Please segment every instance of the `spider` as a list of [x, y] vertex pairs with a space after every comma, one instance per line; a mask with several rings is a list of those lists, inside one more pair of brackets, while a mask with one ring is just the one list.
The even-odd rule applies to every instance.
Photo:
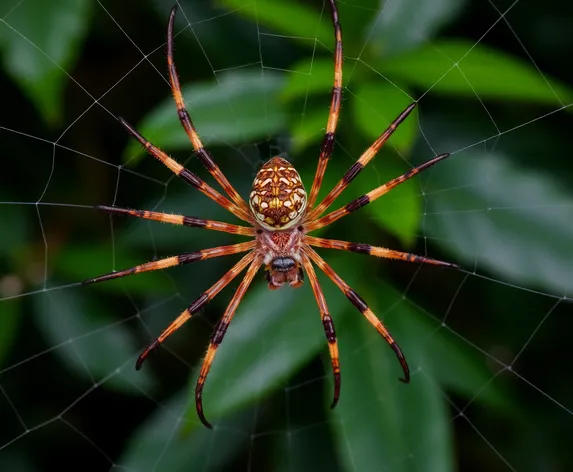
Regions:
[[341, 27], [335, 0], [328, 0], [335, 37], [334, 78], [329, 115], [314, 180], [308, 197], [298, 172], [288, 161], [278, 156], [267, 161], [257, 173], [247, 204], [225, 176], [203, 145], [185, 106], [173, 57], [173, 29], [177, 6], [170, 11], [167, 33], [167, 60], [170, 83], [180, 121], [192, 144], [198, 158], [227, 194], [223, 195], [147, 140], [119, 116], [118, 121], [149, 153], [182, 179], [250, 226], [244, 226], [187, 216], [108, 206], [95, 207], [110, 213], [252, 237], [248, 242], [210, 248], [153, 261], [84, 281], [89, 284], [238, 253], [248, 253], [223, 276], [200, 296], [169, 325], [139, 356], [135, 368], [139, 370], [149, 354], [200, 310], [245, 269], [246, 273], [212, 334], [196, 385], [195, 396], [197, 415], [206, 427], [213, 428], [204, 415], [202, 401], [203, 387], [219, 346], [243, 297], [259, 268], [264, 265], [268, 287], [273, 290], [284, 286], [301, 287], [306, 272], [318, 306], [328, 344], [334, 380], [334, 393], [331, 408], [335, 407], [340, 396], [341, 378], [337, 337], [322, 289], [318, 282], [313, 263], [324, 272], [366, 318], [390, 346], [400, 362], [404, 377], [399, 379], [407, 384], [410, 380], [409, 367], [401, 350], [387, 329], [358, 294], [311, 247], [334, 249], [405, 261], [457, 268], [455, 264], [366, 244], [314, 237], [307, 234], [329, 225], [375, 200], [422, 171], [447, 158], [449, 153], [438, 155], [336, 210], [323, 215], [335, 200], [372, 159], [397, 128], [415, 108], [416, 101], [406, 108], [348, 170], [322, 201], [316, 205], [318, 195], [328, 162], [332, 155], [336, 129], [341, 105], [343, 48]]

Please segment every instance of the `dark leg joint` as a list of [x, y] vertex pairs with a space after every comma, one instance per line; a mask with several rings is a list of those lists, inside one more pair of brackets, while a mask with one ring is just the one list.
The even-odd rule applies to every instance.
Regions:
[[364, 167], [360, 162], [356, 161], [350, 168], [343, 177], [343, 181], [347, 184], [351, 182], [358, 174]]
[[215, 170], [216, 166], [211, 156], [207, 150], [203, 147], [197, 150], [196, 153], [198, 157], [206, 168], [207, 170], [211, 172], [211, 171]]
[[334, 142], [335, 137], [334, 133], [330, 132], [325, 134], [321, 148], [321, 151], [320, 156], [323, 158], [329, 158], [332, 153]]
[[326, 314], [323, 318], [323, 323], [327, 339], [329, 343], [334, 343], [336, 342], [336, 338], [335, 329], [330, 315]]
[[187, 169], [183, 168], [179, 174], [179, 178], [180, 177], [189, 184], [194, 187], [197, 188], [201, 187], [201, 180], [193, 173]]
[[368, 195], [362, 195], [353, 201], [349, 203], [345, 206], [345, 208], [348, 212], [352, 212], [355, 211], [364, 206], [370, 202]]
[[346, 294], [347, 297], [350, 301], [361, 313], [365, 313], [368, 308], [367, 304], [366, 303], [354, 290], [350, 289]]
[[229, 323], [227, 323], [222, 320], [220, 321], [219, 321], [212, 335], [211, 339], [211, 343], [216, 346], [220, 345], [222, 341], [228, 327]]
[[204, 227], [207, 225], [206, 224], [205, 220], [199, 218], [186, 216], [183, 219], [183, 223], [185, 226], [194, 227]]
[[188, 309], [190, 315], [191, 315], [195, 313], [209, 300], [208, 294], [206, 293], [202, 293], [191, 305]]
[[351, 243], [348, 248], [349, 250], [353, 252], [360, 253], [370, 254], [371, 250], [371, 246], [369, 244], [359, 243]]
[[200, 252], [192, 252], [190, 253], [186, 253], [178, 256], [177, 255], [179, 264], [182, 264], [191, 263], [201, 259], [202, 257], [202, 253]]

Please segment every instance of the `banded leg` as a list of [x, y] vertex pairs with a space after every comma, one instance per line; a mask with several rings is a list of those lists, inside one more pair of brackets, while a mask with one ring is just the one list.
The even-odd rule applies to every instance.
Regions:
[[342, 75], [343, 52], [342, 33], [338, 13], [335, 0], [327, 0], [330, 7], [335, 39], [334, 72], [334, 78], [329, 116], [327, 123], [325, 135], [321, 147], [320, 155], [316, 172], [312, 185], [308, 202], [308, 208], [312, 209], [318, 195], [323, 180], [327, 165], [333, 151], [336, 130], [341, 106], [342, 96]]
[[122, 118], [118, 116], [118, 120], [127, 131], [131, 135], [145, 148], [147, 152], [160, 161], [174, 173], [187, 183], [197, 189], [242, 220], [250, 222], [254, 221], [251, 216], [250, 213], [240, 208], [218, 192], [201, 179], [195, 174], [184, 167], [160, 149], [155, 146], [146, 139]]
[[344, 190], [350, 183], [375, 156], [401, 123], [405, 120], [415, 107], [416, 103], [414, 102], [403, 111], [389, 126], [384, 132], [361, 156], [349, 169], [342, 178], [318, 206], [311, 211], [307, 219], [311, 221], [321, 215]]
[[338, 402], [340, 393], [341, 381], [340, 366], [338, 346], [334, 325], [331, 317], [328, 311], [326, 300], [311, 262], [306, 255], [302, 259], [302, 264], [308, 276], [320, 313], [328, 343], [334, 379], [334, 393], [333, 400], [330, 408], [334, 408]]
[[209, 346], [200, 371], [196, 386], [195, 395], [197, 413], [202, 423], [207, 427], [212, 429], [211, 425], [206, 419], [203, 412], [202, 401], [202, 393], [204, 384], [219, 346], [223, 340], [224, 336], [241, 300], [260, 266], [262, 261], [262, 257], [256, 257], [248, 269], [243, 280], [241, 282], [221, 319], [218, 323], [212, 335]]
[[177, 9], [177, 4], [171, 10], [168, 24], [167, 41], [167, 61], [168, 65], [171, 89], [175, 100], [179, 119], [189, 138], [198, 157], [207, 170], [216, 180], [235, 204], [245, 212], [249, 214], [249, 210], [244, 200], [234, 188], [214, 161], [209, 152], [205, 149], [186, 108], [184, 102], [174, 60], [173, 48], [173, 29], [175, 16]]
[[136, 363], [136, 369], [139, 370], [149, 354], [162, 343], [172, 334], [182, 326], [192, 315], [196, 313], [206, 305], [210, 301], [243, 270], [250, 263], [255, 259], [255, 252], [251, 252], [246, 255], [222, 277], [212, 286], [204, 292], [185, 310], [161, 333], [161, 335], [148, 345], [139, 357]]
[[449, 157], [449, 152], [435, 157], [421, 164], [402, 175], [391, 180], [385, 184], [380, 186], [366, 194], [359, 197], [342, 207], [322, 217], [307, 224], [304, 228], [309, 232], [324, 227], [370, 203], [388, 192], [400, 184], [408, 180], [422, 171]]
[[305, 236], [305, 242], [312, 246], [324, 248], [335, 249], [366, 254], [377, 257], [401, 260], [409, 262], [428, 264], [456, 268], [460, 268], [456, 264], [445, 262], [430, 258], [384, 248], [361, 243], [354, 243], [345, 241], [320, 238], [309, 236]]
[[193, 252], [186, 253], [142, 264], [125, 270], [110, 273], [91, 279], [85, 280], [82, 285], [92, 284], [145, 272], [153, 271], [186, 264], [211, 258], [229, 255], [248, 251], [254, 248], [257, 244], [255, 240], [233, 245], [216, 247]]
[[409, 383], [410, 379], [410, 373], [408, 365], [404, 356], [401, 350], [383, 323], [379, 320], [366, 303], [338, 274], [310, 247], [306, 246], [304, 249], [305, 254], [310, 257], [315, 264], [331, 279], [350, 301], [366, 318], [391, 347], [395, 353], [400, 363], [404, 373], [404, 378], [399, 378], [403, 383]]
[[137, 217], [138, 218], [152, 220], [170, 224], [201, 228], [228, 233], [246, 236], [255, 236], [255, 228], [242, 226], [211, 220], [207, 220], [194, 217], [142, 210], [115, 207], [113, 206], [98, 205], [94, 208], [113, 214], [117, 214]]

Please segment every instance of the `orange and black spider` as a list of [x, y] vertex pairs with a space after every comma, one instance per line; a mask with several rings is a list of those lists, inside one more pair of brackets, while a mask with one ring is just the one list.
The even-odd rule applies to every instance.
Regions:
[[341, 382], [338, 346], [334, 325], [312, 263], [316, 264], [337, 286], [383, 337], [396, 354], [404, 373], [403, 382], [410, 382], [409, 367], [401, 350], [389, 332], [364, 301], [311, 247], [318, 247], [349, 251], [387, 258], [450, 267], [458, 267], [454, 264], [372, 245], [314, 237], [307, 234], [326, 226], [372, 202], [425, 169], [448, 157], [447, 153], [435, 157], [334, 211], [322, 216], [334, 201], [372, 159], [397, 128], [415, 108], [415, 102], [406, 108], [348, 170], [337, 184], [319, 204], [315, 204], [327, 165], [332, 153], [341, 103], [343, 50], [341, 29], [335, 0], [329, 0], [335, 39], [334, 76], [330, 110], [315, 177], [308, 197], [298, 173], [287, 160], [275, 156], [264, 164], [257, 174], [247, 204], [230, 183], [204, 147], [185, 107], [173, 58], [173, 27], [177, 6], [170, 13], [167, 34], [167, 58], [170, 82], [180, 121], [190, 140], [199, 159], [227, 194], [227, 198], [151, 143], [121, 118], [119, 122], [151, 154], [178, 176], [249, 225], [243, 226], [186, 216], [106, 206], [96, 207], [109, 213], [134, 216], [140, 218], [252, 237], [250, 241], [187, 253], [147, 263], [85, 281], [89, 284], [231, 254], [248, 253], [211, 287], [203, 293], [184, 311], [144, 350], [137, 360], [136, 368], [140, 369], [149, 354], [211, 300], [247, 267], [246, 274], [214, 331], [198, 379], [195, 394], [197, 413], [203, 424], [211, 428], [203, 413], [202, 390], [213, 360], [239, 304], [260, 266], [264, 265], [269, 289], [277, 289], [288, 283], [291, 287], [301, 287], [305, 271], [317, 302], [328, 343], [334, 377], [334, 396], [331, 408], [338, 403]]

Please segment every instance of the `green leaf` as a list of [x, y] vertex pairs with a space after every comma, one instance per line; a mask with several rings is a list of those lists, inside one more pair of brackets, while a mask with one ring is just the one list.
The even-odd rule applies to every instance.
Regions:
[[[387, 194], [366, 206], [354, 215], [347, 216], [339, 225], [350, 224], [365, 218], [373, 221], [382, 228], [399, 238], [405, 247], [411, 246], [418, 235], [421, 221], [423, 200], [423, 193], [419, 180], [415, 177], [393, 189]], [[404, 162], [402, 158], [394, 154], [382, 151], [355, 179], [334, 205], [333, 209], [352, 200], [366, 193], [413, 168]], [[343, 156], [341, 152], [337, 153], [335, 145], [335, 155], [328, 170], [327, 174], [337, 176], [336, 181], [340, 179], [353, 162], [357, 160], [360, 156]], [[359, 241], [376, 245], [380, 241]]]
[[[353, 313], [343, 317], [343, 324], [337, 330], [341, 349], [342, 391], [339, 405], [332, 412], [332, 426], [341, 456], [348, 470], [385, 470], [392, 471], [411, 470], [444, 471], [453, 470], [453, 435], [450, 409], [443, 391], [444, 387], [452, 390], [463, 397], [490, 405], [507, 406], [510, 402], [497, 384], [485, 389], [494, 374], [489, 370], [483, 355], [468, 343], [462, 342], [438, 320], [383, 282], [372, 284], [372, 280], [359, 274], [368, 274], [369, 259], [355, 261], [353, 272], [340, 272], [350, 285], [357, 288], [379, 319], [383, 321], [401, 347], [412, 372], [411, 382], [406, 385], [397, 380], [403, 373], [393, 352], [371, 325], [352, 307]], [[349, 266], [344, 255], [336, 265]], [[444, 269], [425, 268], [438, 273]]]
[[[319, 93], [326, 93], [330, 94], [333, 86], [334, 76], [334, 64], [332, 59], [324, 58], [306, 58], [293, 65], [291, 74], [290, 74], [286, 85], [281, 92], [281, 97], [286, 100], [292, 100], [298, 98], [305, 98], [311, 95]], [[344, 78], [349, 76], [350, 72], [355, 68], [351, 69], [347, 61], [343, 65], [343, 86], [344, 84]]]
[[[324, 138], [326, 124], [328, 117], [323, 109], [317, 110], [311, 107], [303, 117], [297, 117], [297, 121], [291, 126], [292, 131], [291, 138], [292, 154], [294, 155], [301, 154], [304, 149], [312, 144], [318, 143]], [[318, 153], [318, 147], [315, 152]]]
[[[326, 341], [317, 306], [309, 286], [305, 285], [294, 293], [288, 287], [278, 291], [270, 291], [266, 285], [260, 283], [239, 307], [237, 314], [217, 352], [217, 356], [205, 385], [203, 396], [205, 415], [213, 424], [217, 424], [219, 419], [264, 397], [270, 392], [282, 387], [288, 378], [319, 352], [326, 348]], [[190, 427], [201, 427], [195, 412], [194, 388], [190, 388], [189, 408], [185, 415]], [[331, 314], [335, 319], [341, 311], [338, 304], [330, 303]], [[331, 284], [323, 289], [328, 300], [336, 289]]]
[[561, 106], [565, 103], [569, 103], [573, 98], [572, 90], [556, 80], [542, 74], [531, 64], [500, 51], [482, 45], [460, 40], [445, 40], [434, 42], [428, 46], [387, 61], [381, 66], [385, 74], [413, 86], [443, 94], [483, 99], [519, 100], [547, 104], [551, 106]]
[[212, 431], [202, 427], [196, 430], [192, 435], [182, 434], [181, 431], [185, 424], [184, 416], [188, 393], [184, 391], [176, 395], [160, 406], [136, 431], [129, 440], [128, 444], [117, 463], [127, 470], [142, 472], [151, 472], [159, 470], [163, 472], [175, 472], [183, 470], [223, 470], [223, 466], [231, 461], [243, 443], [248, 440], [248, 435], [242, 432], [252, 424], [253, 412], [249, 411], [236, 416], [227, 421], [224, 428], [217, 428]]
[[537, 287], [558, 295], [573, 295], [573, 278], [570, 273], [573, 253], [573, 196], [558, 184], [556, 179], [542, 172], [519, 168], [501, 154], [476, 152], [461, 154], [439, 165], [444, 166], [440, 172], [434, 174], [428, 192], [432, 193], [425, 222], [425, 230], [446, 253], [455, 254], [469, 270], [484, 269], [495, 274], [503, 280], [523, 286]]
[[341, 352], [343, 388], [339, 405], [332, 412], [332, 425], [345, 470], [376, 471], [390, 471], [395, 472], [412, 470], [443, 471], [453, 470], [451, 423], [445, 401], [425, 358], [424, 346], [417, 346], [416, 330], [406, 325], [416, 323], [406, 301], [401, 301], [401, 296], [386, 286], [377, 284], [375, 300], [383, 300], [387, 310], [376, 310], [402, 347], [413, 373], [411, 384], [406, 385], [398, 381], [401, 370], [393, 352], [368, 322], [360, 316], [348, 317], [343, 330], [339, 331], [340, 344], [345, 347]]
[[[250, 0], [219, 0], [220, 4], [229, 9], [236, 10], [236, 12], [256, 22], [267, 26], [276, 32], [291, 36], [311, 48], [315, 46], [315, 38], [324, 44], [331, 44], [333, 40], [332, 26], [326, 21], [321, 22], [318, 8], [308, 8], [305, 3], [297, 3], [285, 0], [258, 0], [254, 3]], [[326, 15], [330, 20], [330, 13]]]
[[[249, 71], [245, 70], [221, 74], [219, 83], [201, 83], [184, 86], [182, 92], [197, 129], [205, 144], [212, 145], [217, 144], [232, 145], [268, 137], [282, 130], [286, 125], [286, 115], [278, 100], [278, 92], [283, 83], [282, 75], [266, 71]], [[166, 149], [192, 149], [192, 145], [180, 124], [173, 99], [168, 98], [152, 111], [137, 126], [138, 131], [157, 146]], [[122, 159], [134, 165], [144, 154], [139, 144], [132, 140], [126, 150]]]
[[[399, 238], [406, 247], [411, 246], [419, 233], [422, 212], [423, 198], [419, 181], [412, 179], [395, 188], [390, 192], [365, 208], [365, 212], [378, 224]], [[363, 183], [361, 187], [365, 193], [406, 172], [412, 168], [400, 159], [387, 154], [383, 154], [368, 177]]]
[[[119, 251], [114, 251], [110, 248], [100, 245], [85, 245], [79, 246], [68, 246], [59, 254], [56, 263], [56, 268], [59, 274], [64, 276], [68, 279], [80, 282], [117, 270], [123, 270], [145, 262], [149, 262], [149, 258], [145, 260], [131, 252], [126, 252], [124, 247]], [[99, 290], [124, 293], [128, 292], [134, 294], [166, 293], [173, 289], [173, 285], [165, 275], [158, 272], [150, 272], [87, 286], [80, 289], [85, 291]]]
[[398, 55], [426, 43], [433, 38], [438, 30], [452, 20], [464, 6], [466, 0], [403, 0], [394, 2], [381, 2], [384, 7], [380, 7], [378, 15], [373, 19], [372, 27], [367, 29], [366, 33], [369, 47], [377, 57]]
[[12, 2], [11, 8], [0, 16], [0, 46], [5, 70], [17, 83], [33, 103], [46, 122], [55, 126], [62, 118], [63, 94], [64, 86], [69, 80], [68, 73], [73, 69], [74, 61], [78, 55], [91, 18], [92, 1], [84, 0], [28, 0], [24, 2]]
[[[394, 119], [413, 102], [406, 88], [393, 84], [382, 82], [362, 84], [355, 89], [351, 103], [353, 116], [357, 125], [366, 136], [373, 141], [378, 138]], [[399, 152], [405, 152], [411, 148], [418, 134], [418, 126], [417, 115], [415, 110], [396, 130], [384, 147], [396, 148]]]
[[86, 299], [80, 295], [80, 288], [64, 290], [52, 290], [34, 298], [35, 306], [34, 314], [36, 321], [47, 341], [48, 345], [54, 347], [54, 352], [70, 370], [79, 376], [86, 377], [91, 382], [102, 382], [105, 387], [125, 393], [139, 395], [149, 390], [152, 380], [148, 371], [136, 371], [134, 367], [139, 350], [137, 344], [132, 338], [125, 323], [107, 316], [108, 310], [98, 302], [97, 298]]
[[[281, 434], [274, 434], [273, 455], [273, 465], [270, 470], [274, 472], [313, 472], [322, 470], [334, 472], [340, 470], [335, 447], [331, 437], [330, 424], [322, 417], [316, 417], [320, 412], [314, 412], [310, 413], [301, 407], [301, 413], [295, 412], [290, 409], [286, 418], [287, 428], [281, 430]], [[307, 408], [311, 408], [317, 403], [299, 390], [295, 395], [298, 399], [304, 397], [301, 403], [308, 405]]]

